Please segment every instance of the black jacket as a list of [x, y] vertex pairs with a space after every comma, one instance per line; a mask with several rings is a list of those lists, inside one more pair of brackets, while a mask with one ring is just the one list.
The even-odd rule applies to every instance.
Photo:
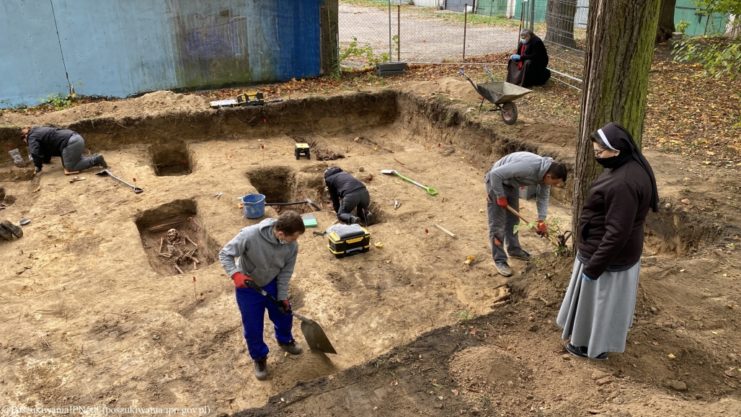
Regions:
[[520, 55], [522, 62], [530, 60], [533, 65], [540, 71], [544, 70], [549, 65], [549, 59], [546, 48], [542, 40], [537, 36], [533, 35], [529, 42], [525, 46], [525, 50], [521, 53], [522, 49], [522, 45], [518, 44], [515, 53]]
[[581, 234], [578, 249], [579, 258], [585, 265], [583, 272], [592, 279], [596, 279], [604, 272], [626, 270], [639, 261], [642, 252], [644, 236], [644, 224], [651, 205], [653, 192], [652, 181], [644, 168], [633, 158], [615, 169], [606, 169], [593, 184], [579, 220], [579, 227]]
[[29, 132], [27, 140], [29, 152], [38, 171], [42, 168], [42, 163], [49, 163], [52, 156], [62, 156], [62, 150], [66, 147], [70, 137], [78, 133], [67, 129], [61, 129], [50, 127], [34, 127]]
[[324, 174], [325, 182], [329, 191], [335, 211], [339, 210], [340, 200], [348, 193], [361, 189], [366, 189], [365, 185], [350, 174], [337, 167], [331, 167], [326, 170]]

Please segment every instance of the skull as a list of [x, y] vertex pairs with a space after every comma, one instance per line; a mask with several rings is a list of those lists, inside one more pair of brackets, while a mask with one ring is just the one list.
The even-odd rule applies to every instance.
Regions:
[[179, 233], [176, 229], [172, 228], [167, 231], [166, 236], [167, 241], [172, 242], [173, 242], [177, 241], [179, 237]]

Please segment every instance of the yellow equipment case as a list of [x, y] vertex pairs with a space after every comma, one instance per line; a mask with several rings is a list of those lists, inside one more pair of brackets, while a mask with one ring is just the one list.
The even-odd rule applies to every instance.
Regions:
[[367, 229], [357, 224], [350, 225], [340, 224], [336, 224], [327, 228], [328, 244], [329, 251], [338, 258], [358, 253], [368, 252], [370, 248], [370, 234]]

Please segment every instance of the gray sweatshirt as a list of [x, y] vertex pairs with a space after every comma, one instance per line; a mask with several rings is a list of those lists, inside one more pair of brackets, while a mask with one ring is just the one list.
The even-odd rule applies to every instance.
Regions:
[[[295, 266], [298, 250], [297, 241], [286, 244], [281, 244], [273, 233], [273, 225], [276, 219], [268, 218], [257, 224], [243, 228], [240, 233], [224, 246], [219, 253], [219, 259], [227, 274], [231, 277], [234, 273], [239, 271], [249, 275], [260, 287], [267, 286], [273, 279], [277, 279], [277, 299], [282, 300], [288, 299], [288, 293], [289, 283]], [[234, 260], [239, 257], [238, 266]]]
[[486, 175], [487, 191], [497, 197], [505, 196], [504, 187], [506, 185], [517, 189], [521, 186], [539, 185], [536, 200], [538, 216], [538, 220], [544, 220], [547, 214], [550, 192], [550, 187], [542, 183], [544, 177], [554, 159], [548, 157], [544, 157], [528, 152], [516, 152], [507, 155], [497, 161]]

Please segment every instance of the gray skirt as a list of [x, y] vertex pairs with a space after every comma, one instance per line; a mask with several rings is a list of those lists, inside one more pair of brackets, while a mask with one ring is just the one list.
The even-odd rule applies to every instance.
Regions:
[[627, 270], [614, 272], [605, 272], [596, 280], [592, 281], [581, 278], [584, 265], [576, 258], [570, 281], [556, 321], [563, 330], [562, 338], [577, 346], [587, 347], [588, 357], [593, 358], [605, 352], [624, 352], [628, 330], [632, 324], [639, 278], [640, 261]]

